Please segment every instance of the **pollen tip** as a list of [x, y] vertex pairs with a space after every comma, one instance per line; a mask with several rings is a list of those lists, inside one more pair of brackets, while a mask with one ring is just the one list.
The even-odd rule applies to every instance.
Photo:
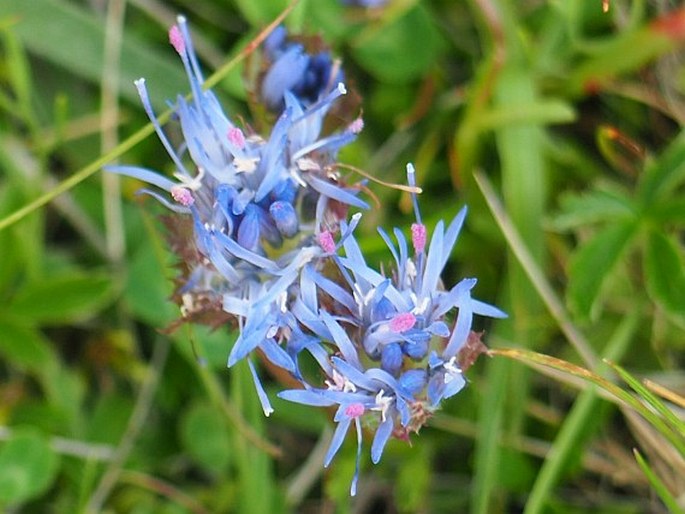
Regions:
[[427, 238], [425, 225], [418, 223], [413, 223], [411, 226], [412, 242], [414, 249], [416, 253], [422, 253], [425, 248]]
[[330, 231], [323, 231], [318, 236], [318, 243], [326, 253], [335, 253], [335, 243], [332, 235]]
[[[173, 25], [169, 30], [169, 41], [179, 55], [183, 55], [185, 51], [185, 44], [182, 33], [177, 25]], [[179, 16], [179, 23], [183, 22], [182, 21]]]

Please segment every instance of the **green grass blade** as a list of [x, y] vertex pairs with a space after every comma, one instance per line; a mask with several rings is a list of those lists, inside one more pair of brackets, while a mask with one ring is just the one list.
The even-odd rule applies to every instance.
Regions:
[[666, 486], [656, 473], [652, 470], [650, 465], [646, 461], [636, 448], [633, 452], [636, 460], [641, 469], [656, 492], [668, 509], [671, 514], [685, 514], [685, 509], [681, 508], [677, 501], [670, 492]]
[[[558, 481], [565, 468], [567, 462], [574, 452], [578, 452], [585, 432], [585, 427], [594, 414], [601, 400], [593, 387], [582, 392], [565, 418], [560, 430], [531, 490], [525, 509], [523, 514], [537, 514], [543, 512], [554, 487]], [[638, 316], [629, 316], [619, 325], [614, 334], [607, 344], [604, 354], [607, 358], [618, 360], [624, 355], [628, 348], [638, 326]]]
[[662, 416], [664, 420], [672, 426], [676, 433], [680, 433], [685, 443], [685, 423], [654, 394], [638, 380], [621, 366], [611, 361], [614, 359], [607, 358], [605, 361], [642, 399], [646, 403]]

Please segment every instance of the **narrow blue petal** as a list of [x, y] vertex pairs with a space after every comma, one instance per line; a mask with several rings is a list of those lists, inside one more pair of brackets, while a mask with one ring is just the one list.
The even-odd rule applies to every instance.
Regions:
[[439, 371], [432, 376], [429, 381], [427, 393], [428, 398], [431, 406], [434, 407], [438, 405], [442, 399], [445, 386], [444, 381], [444, 371]]
[[444, 225], [442, 220], [440, 220], [434, 230], [430, 244], [426, 261], [425, 270], [422, 277], [421, 288], [419, 294], [420, 298], [426, 298], [433, 292], [437, 290], [437, 287], [443, 267], [443, 247]]
[[246, 209], [243, 217], [238, 228], [237, 237], [237, 242], [243, 247], [249, 250], [254, 250], [258, 245], [260, 234], [260, 226], [257, 205], [249, 204]]
[[314, 279], [316, 271], [314, 269], [311, 265], [306, 265], [303, 269], [300, 278], [300, 297], [309, 310], [313, 313], [318, 312], [318, 300], [316, 284]]
[[350, 489], [350, 496], [356, 496], [357, 485], [360, 469], [360, 463], [362, 444], [362, 431], [360, 419], [356, 417], [354, 421], [355, 425], [357, 438], [357, 448], [355, 460], [355, 470], [351, 484]]
[[119, 174], [134, 178], [156, 186], [169, 192], [171, 188], [178, 185], [177, 182], [173, 181], [168, 178], [153, 171], [143, 168], [131, 166], [120, 166], [105, 166], [103, 169], [108, 172]]
[[446, 383], [442, 394], [442, 398], [445, 399], [449, 398], [453, 396], [462, 390], [466, 384], [466, 382], [462, 374], [456, 376], [452, 376], [452, 379], [447, 383]]
[[495, 318], [508, 318], [508, 314], [501, 310], [496, 307], [484, 302], [478, 300], [472, 299], [471, 304], [474, 314]]
[[357, 309], [357, 305], [353, 297], [336, 283], [328, 279], [314, 270], [311, 275], [313, 280], [320, 289], [324, 291], [334, 299], [346, 307], [351, 313], [356, 313]]
[[369, 209], [369, 205], [354, 194], [325, 180], [319, 178], [311, 174], [306, 174], [305, 179], [314, 190], [325, 196], [338, 201], [342, 203], [363, 209]]
[[165, 197], [161, 195], [158, 192], [145, 188], [139, 190], [134, 194], [139, 195], [143, 195], [150, 196], [156, 200], [170, 210], [177, 213], [182, 214], [188, 214], [192, 212], [190, 208], [186, 207], [174, 202], [173, 203]]
[[372, 462], [377, 465], [381, 458], [386, 444], [393, 432], [394, 424], [392, 417], [388, 416], [378, 427], [372, 443], [371, 452]]
[[281, 107], [283, 100], [284, 92], [293, 88], [298, 82], [302, 80], [304, 73], [309, 63], [309, 56], [303, 53], [303, 48], [299, 45], [293, 45], [273, 63], [266, 75], [262, 84], [262, 96], [269, 108], [275, 110]]
[[283, 369], [292, 373], [295, 371], [295, 365], [289, 354], [271, 338], [269, 338], [264, 340], [262, 344], [259, 347], [264, 353], [267, 359], [273, 364]]
[[[403, 427], [407, 427], [407, 426], [411, 420], [411, 414], [407, 402], [400, 396], [396, 396], [395, 401], [395, 405], [400, 414], [400, 422]], [[413, 399], [410, 394], [410, 400], [413, 401]]]
[[442, 355], [443, 360], [448, 360], [459, 352], [466, 342], [471, 329], [473, 314], [471, 306], [470, 295], [462, 302], [460, 302], [457, 319], [453, 333]]
[[223, 276], [232, 284], [239, 284], [241, 281], [241, 277], [233, 266], [226, 258], [210, 236], [208, 236], [205, 242], [206, 244], [206, 250], [209, 258], [212, 263]]
[[315, 390], [295, 389], [290, 390], [285, 390], [278, 393], [277, 396], [282, 399], [296, 403], [313, 406], [317, 406], [326, 407], [335, 405], [335, 402], [319, 393], [319, 392]]
[[324, 462], [324, 467], [328, 467], [344, 441], [345, 436], [348, 430], [351, 420], [349, 417], [340, 421], [337, 426], [335, 431], [330, 445], [325, 457]]
[[320, 313], [321, 318], [332, 335], [332, 342], [336, 345], [347, 362], [361, 369], [361, 367], [355, 346], [352, 342], [347, 334], [344, 330], [331, 315], [321, 308]]
[[273, 273], [278, 271], [277, 265], [272, 261], [245, 248], [221, 232], [213, 231], [212, 233], [228, 252], [238, 258], [256, 266], [264, 269]]
[[265, 340], [269, 328], [267, 324], [264, 324], [257, 328], [249, 331], [244, 329], [236, 341], [229, 355], [227, 367], [231, 367], [244, 358]]
[[268, 417], [274, 410], [271, 405], [269, 400], [259, 378], [255, 368], [251, 361], [248, 360], [249, 367], [252, 375], [255, 386], [264, 414]]
[[378, 227], [377, 230], [383, 240], [386, 244], [392, 255], [395, 261], [397, 269], [399, 270], [401, 263], [395, 247], [391, 240], [389, 235], [380, 227]]
[[378, 384], [368, 377], [358, 369], [339, 357], [333, 356], [331, 360], [333, 364], [340, 374], [352, 382], [358, 387], [360, 387], [374, 393], [379, 390]]
[[466, 206], [464, 206], [455, 217], [450, 224], [445, 233], [443, 248], [442, 267], [444, 267], [448, 260], [463, 225], [468, 210]]
[[478, 279], [472, 278], [465, 278], [455, 285], [448, 293], [441, 295], [432, 314], [432, 318], [439, 318], [453, 308], [461, 303], [463, 299], [476, 284]]
[[264, 148], [264, 153], [259, 164], [259, 169], [264, 173], [263, 178], [255, 194], [255, 201], [259, 202], [280, 182], [287, 177], [287, 171], [282, 163], [284, 153], [286, 149], [287, 137], [287, 131], [292, 123], [291, 113], [290, 109], [286, 109], [281, 115], [277, 121], [267, 144]]

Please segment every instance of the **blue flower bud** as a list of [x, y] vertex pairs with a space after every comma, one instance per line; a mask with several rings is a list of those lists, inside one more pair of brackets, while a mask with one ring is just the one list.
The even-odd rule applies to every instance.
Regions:
[[290, 238], [296, 235], [299, 229], [299, 222], [297, 214], [293, 206], [289, 203], [282, 201], [276, 201], [269, 206], [269, 211], [280, 233], [285, 237]]
[[429, 347], [430, 335], [421, 330], [415, 330], [404, 334], [409, 340], [402, 342], [402, 352], [414, 360], [421, 360], [426, 356]]
[[426, 385], [427, 381], [427, 372], [423, 369], [411, 369], [402, 374], [399, 379], [399, 383], [405, 390], [413, 395], [416, 395], [422, 391]]
[[384, 346], [381, 355], [381, 368], [392, 374], [397, 373], [402, 366], [403, 357], [400, 345], [396, 343], [391, 343]]

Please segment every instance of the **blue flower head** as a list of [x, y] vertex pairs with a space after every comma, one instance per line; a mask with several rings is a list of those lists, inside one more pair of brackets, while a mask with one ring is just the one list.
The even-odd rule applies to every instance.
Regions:
[[141, 179], [155, 188], [142, 191], [156, 198], [173, 212], [188, 216], [193, 222], [195, 246], [207, 260], [200, 271], [191, 270], [185, 289], [188, 295], [210, 277], [216, 290], [242, 298], [251, 287], [280, 274], [288, 262], [277, 262], [269, 256], [287, 240], [294, 240], [297, 245], [307, 244], [311, 230], [302, 228], [313, 220], [303, 218], [303, 203], [316, 203], [315, 222], [320, 224], [329, 211], [327, 207], [331, 201], [366, 209], [366, 203], [357, 197], [358, 189], [342, 187], [335, 166], [338, 149], [354, 140], [361, 127], [358, 122], [338, 133], [322, 136], [323, 119], [330, 105], [347, 92], [342, 83], [337, 83], [313, 104], [305, 106], [289, 92], [285, 92], [285, 107], [267, 137], [245, 131], [225, 115], [215, 94], [203, 88], [204, 80], [184, 18], [180, 17], [169, 33], [170, 41], [182, 60], [189, 80], [192, 100], [177, 96], [174, 108], [175, 117], [179, 122], [184, 141], [178, 149], [173, 147], [156, 118], [149, 100], [144, 78], [135, 82], [143, 105], [175, 167], [173, 179], [144, 168], [129, 166], [111, 167], [107, 170]]
[[[211, 307], [215, 323], [237, 326], [239, 334], [227, 357], [229, 367], [246, 359], [265, 415], [273, 411], [255, 365], [255, 355], [289, 374], [301, 387], [280, 392], [282, 398], [311, 406], [334, 407], [336, 428], [324, 463], [329, 465], [353, 425], [357, 436], [357, 465], [350, 492], [356, 492], [362, 449], [363, 427], [372, 432], [371, 460], [378, 463], [391, 436], [402, 438], [423, 426], [442, 401], [458, 393], [467, 384], [462, 372], [477, 353], [479, 338], [471, 329], [474, 316], [503, 317], [504, 312], [471, 296], [477, 279], [467, 277], [447, 289], [440, 278], [467, 215], [464, 207], [447, 225], [439, 220], [430, 237], [421, 217], [416, 194], [412, 194], [415, 216], [409, 239], [396, 227], [393, 237], [378, 229], [394, 260], [388, 272], [370, 267], [354, 234], [361, 217], [358, 212], [345, 223], [347, 208], [368, 208], [358, 196], [359, 187], [347, 187], [339, 174], [338, 150], [355, 139], [363, 124], [359, 118], [340, 131], [323, 134], [324, 119], [333, 105], [346, 93], [340, 70], [328, 53], [308, 54], [300, 44], [289, 42], [284, 28], [275, 30], [264, 46], [271, 64], [262, 84], [263, 102], [280, 113], [268, 134], [257, 134], [227, 118], [216, 95], [206, 88], [184, 17], [169, 31], [170, 42], [180, 57], [189, 80], [191, 97], [178, 96], [173, 107], [184, 141], [178, 148], [171, 144], [152, 109], [144, 79], [135, 81], [142, 104], [174, 166], [172, 177], [135, 166], [111, 167], [107, 170], [139, 179], [150, 185], [141, 192], [154, 197], [171, 211], [166, 224], [183, 242], [172, 245], [181, 260], [184, 273], [176, 293], [184, 319], [202, 320], [201, 313]], [[313, 377], [300, 369], [300, 355], [307, 354], [321, 369]], [[408, 184], [416, 189], [414, 168], [407, 165]]]
[[[369, 266], [351, 230], [343, 222], [340, 229], [345, 235], [337, 246], [330, 239], [325, 245], [337, 271], [335, 280], [330, 278], [330, 268], [321, 267], [321, 260], [308, 266], [302, 271], [299, 296], [292, 304], [291, 311], [301, 325], [317, 339], [315, 358], [326, 376], [325, 387], [302, 380], [304, 389], [285, 391], [279, 396], [303, 404], [337, 406], [335, 420], [338, 424], [327, 458], [327, 464], [340, 446], [349, 427], [353, 422], [358, 432], [358, 460], [361, 446], [360, 422], [375, 430], [371, 451], [373, 463], [378, 463], [390, 435], [406, 439], [410, 431], [418, 431], [443, 400], [457, 394], [466, 384], [461, 367], [471, 363], [462, 358], [462, 351], [480, 340], [471, 329], [474, 314], [497, 318], [506, 316], [501, 310], [471, 297], [476, 280], [472, 278], [463, 279], [450, 289], [443, 287], [440, 277], [455, 244], [466, 215], [466, 209], [462, 209], [447, 226], [441, 221], [437, 223], [429, 242], [427, 228], [422, 221], [417, 199], [413, 194], [416, 221], [411, 228], [411, 255], [408, 241], [399, 229], [394, 230], [396, 245], [384, 230], [378, 229], [395, 261], [389, 276]], [[415, 186], [414, 169], [410, 163], [407, 173], [410, 186]], [[355, 491], [359, 465], [350, 491]]]

